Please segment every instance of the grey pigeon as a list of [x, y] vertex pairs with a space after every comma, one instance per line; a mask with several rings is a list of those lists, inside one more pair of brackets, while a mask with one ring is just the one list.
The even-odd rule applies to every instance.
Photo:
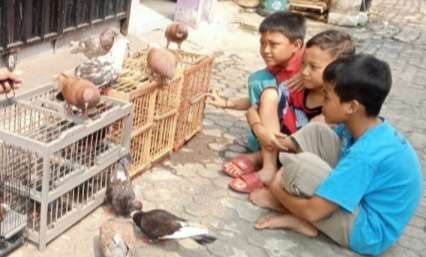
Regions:
[[214, 242], [217, 238], [210, 236], [207, 229], [198, 224], [190, 223], [183, 219], [174, 215], [167, 211], [158, 209], [145, 212], [138, 210], [132, 211], [131, 216], [134, 222], [139, 228], [150, 240], [154, 241], [170, 239], [174, 239], [191, 238], [201, 245], [209, 244]]
[[82, 63], [75, 68], [74, 72], [76, 76], [89, 80], [97, 86], [101, 88], [107, 86], [109, 86], [116, 81], [122, 69], [124, 60], [128, 53], [129, 48], [129, 44], [127, 39], [123, 37], [118, 39], [114, 44], [109, 52], [105, 55], [96, 58], [90, 59]]
[[129, 178], [128, 172], [128, 168], [130, 164], [131, 160], [130, 154], [126, 156], [119, 160], [116, 170], [111, 174], [111, 178], [110, 183], [107, 189], [106, 196], [106, 201], [110, 202], [112, 207], [113, 212], [117, 215], [128, 216], [132, 210], [139, 210], [142, 208], [142, 204], [140, 201], [136, 200], [136, 196], [131, 182]]
[[82, 53], [89, 59], [98, 57], [106, 54], [109, 52], [117, 38], [119, 33], [112, 29], [107, 29], [98, 35], [92, 36], [86, 39], [84, 39], [78, 42], [72, 41], [71, 44], [73, 48], [71, 51], [71, 54]]

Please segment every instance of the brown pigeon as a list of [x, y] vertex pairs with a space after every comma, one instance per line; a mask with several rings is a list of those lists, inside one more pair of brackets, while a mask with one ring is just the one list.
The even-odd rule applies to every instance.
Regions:
[[176, 72], [177, 66], [177, 61], [175, 56], [172, 52], [167, 49], [162, 48], [158, 47], [151, 47], [148, 52], [147, 57], [147, 64], [151, 74], [155, 80], [170, 80], [174, 78]]
[[68, 111], [72, 113], [72, 105], [82, 110], [83, 116], [88, 117], [87, 113], [88, 109], [95, 107], [100, 101], [100, 94], [99, 90], [92, 82], [72, 76], [69, 76], [62, 73], [59, 76], [59, 81], [58, 86], [59, 90], [62, 94], [66, 102]]
[[5, 204], [0, 204], [0, 223], [2, 222], [7, 213], [9, 209], [9, 207]]
[[170, 43], [170, 42], [174, 42], [178, 44], [178, 49], [181, 49], [181, 45], [183, 41], [187, 39], [188, 35], [188, 29], [186, 25], [182, 23], [177, 22], [173, 22], [175, 23], [171, 23], [166, 29], [165, 32], [165, 36], [167, 41], [167, 45], [166, 48], [168, 48]]

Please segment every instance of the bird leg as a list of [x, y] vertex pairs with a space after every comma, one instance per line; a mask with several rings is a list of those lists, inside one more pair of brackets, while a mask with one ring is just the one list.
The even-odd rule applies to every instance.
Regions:
[[181, 44], [182, 42], [178, 43], [177, 42], [178, 48], [180, 51], [181, 49]]
[[85, 103], [83, 107], [82, 108], [82, 116], [84, 119], [88, 119], [89, 118], [88, 113], [88, 103]]
[[170, 41], [168, 39], [167, 41], [166, 48], [169, 48]]
[[66, 103], [66, 106], [67, 114], [72, 114], [72, 105], [68, 103]]

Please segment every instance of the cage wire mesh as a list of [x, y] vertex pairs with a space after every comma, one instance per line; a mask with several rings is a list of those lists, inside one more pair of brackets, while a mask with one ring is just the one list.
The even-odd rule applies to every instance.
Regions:
[[[132, 108], [130, 104], [105, 97], [101, 97], [101, 102], [96, 106], [87, 120], [78, 118], [78, 112], [73, 115], [68, 115], [62, 103], [56, 99], [57, 89], [52, 86], [47, 86], [21, 96], [15, 101], [0, 104], [0, 165], [2, 190], [12, 183], [10, 179], [16, 179], [19, 183], [12, 188], [23, 187], [27, 188], [27, 209], [23, 213], [27, 219], [23, 226], [28, 226], [28, 235], [30, 240], [37, 243], [40, 249], [44, 249], [46, 244], [89, 213], [103, 202], [109, 174], [115, 167], [116, 163], [123, 155], [127, 154], [130, 142], [131, 124], [131, 112]], [[11, 228], [2, 224], [1, 232], [10, 233]], [[5, 197], [15, 203], [15, 198]], [[24, 176], [27, 172], [31, 176]]]
[[[30, 196], [30, 187], [28, 186], [30, 179], [30, 169], [6, 169], [3, 165], [0, 169], [0, 256], [6, 256], [10, 250], [23, 242], [27, 226], [28, 218], [28, 212]], [[11, 167], [17, 168], [20, 162], [28, 165], [31, 159], [31, 153], [25, 151], [21, 151], [20, 158], [11, 163]], [[14, 151], [11, 147], [6, 146], [0, 148], [0, 159], [4, 160], [6, 154]]]

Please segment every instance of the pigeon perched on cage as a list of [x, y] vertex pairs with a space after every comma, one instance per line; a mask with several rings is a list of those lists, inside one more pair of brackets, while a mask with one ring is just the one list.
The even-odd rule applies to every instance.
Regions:
[[142, 209], [142, 203], [137, 199], [131, 182], [129, 178], [128, 172], [128, 168], [131, 162], [131, 155], [127, 155], [122, 158], [118, 162], [116, 170], [112, 173], [110, 183], [107, 190], [106, 197], [106, 201], [111, 203], [112, 208], [113, 212], [117, 215], [128, 216], [131, 210], [138, 210]]
[[101, 92], [107, 91], [111, 85], [115, 82], [119, 75], [123, 67], [124, 59], [129, 53], [129, 43], [127, 38], [121, 37], [116, 40], [116, 41], [109, 52], [105, 55], [90, 59], [82, 63], [75, 68], [74, 73], [77, 76], [90, 81], [98, 87], [101, 88]]
[[191, 238], [199, 244], [204, 245], [212, 243], [217, 239], [210, 235], [207, 229], [198, 224], [190, 223], [183, 219], [176, 216], [165, 210], [155, 209], [145, 212], [136, 210], [132, 211], [131, 216], [134, 222], [139, 228], [150, 240], [154, 241], [172, 239], [176, 239]]
[[74, 41], [71, 41], [71, 46], [74, 48], [71, 50], [71, 54], [82, 53], [89, 59], [98, 57], [107, 54], [110, 50], [114, 44], [119, 34], [116, 30], [109, 28], [98, 35], [92, 36], [86, 39], [84, 39], [78, 42]]
[[186, 40], [188, 36], [188, 28], [185, 24], [177, 22], [173, 22], [175, 23], [172, 23], [167, 27], [165, 31], [165, 35], [167, 42], [166, 48], [170, 48], [169, 47], [170, 42], [175, 42], [180, 50], [182, 42]]
[[172, 52], [166, 49], [152, 45], [148, 51], [147, 58], [147, 64], [149, 72], [148, 72], [153, 80], [169, 80], [173, 79], [176, 73], [177, 65], [177, 60], [175, 56]]
[[82, 112], [83, 116], [88, 117], [88, 110], [96, 106], [100, 101], [100, 94], [98, 88], [90, 81], [61, 73], [58, 78], [58, 86], [59, 90], [62, 94], [66, 102], [68, 112], [72, 113], [72, 106], [79, 108]]

